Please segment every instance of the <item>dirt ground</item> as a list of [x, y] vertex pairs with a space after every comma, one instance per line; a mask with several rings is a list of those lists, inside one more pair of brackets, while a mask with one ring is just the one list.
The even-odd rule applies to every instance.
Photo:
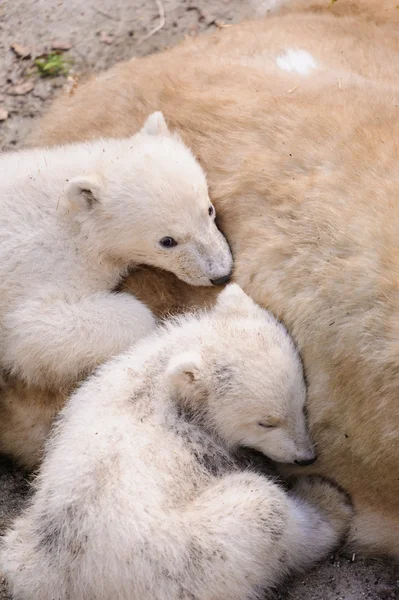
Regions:
[[[252, 16], [276, 4], [278, 0], [161, 0], [123, 0], [0, 0], [0, 110], [0, 148], [5, 149], [15, 148], [21, 145], [34, 119], [41, 115], [62, 87], [74, 85], [74, 81], [94, 72], [99, 72], [122, 60], [155, 52], [176, 44], [187, 36], [192, 36]], [[49, 78], [40, 77], [34, 61], [43, 54], [49, 54], [58, 47], [71, 47], [61, 55], [69, 70], [68, 76]], [[146, 38], [149, 33], [160, 24], [160, 5], [164, 11], [164, 25], [158, 32]], [[9, 116], [1, 122], [5, 109]], [[14, 51], [10, 48], [14, 44], [18, 44]]]
[[[22, 146], [34, 120], [44, 112], [57, 94], [64, 88], [70, 88], [89, 74], [103, 70], [118, 61], [155, 52], [176, 44], [188, 35], [196, 35], [250, 17], [256, 17], [274, 10], [280, 0], [42, 0], [3, 0], [0, 4], [0, 149], [14, 149]], [[376, 559], [360, 560], [355, 556], [333, 555], [306, 576], [296, 578], [276, 595], [281, 600], [399, 600], [399, 573], [395, 566]], [[23, 506], [28, 488], [27, 479], [7, 461], [0, 461], [0, 534]], [[66, 72], [53, 77], [42, 77], [35, 63], [38, 58], [48, 64], [49, 54], [59, 52], [54, 63]], [[0, 573], [0, 600], [9, 600], [4, 583]], [[149, 36], [161, 24], [161, 29]]]

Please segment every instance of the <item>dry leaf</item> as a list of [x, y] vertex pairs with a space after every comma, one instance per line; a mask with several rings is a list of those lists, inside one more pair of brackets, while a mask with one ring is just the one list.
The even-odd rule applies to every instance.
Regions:
[[2, 107], [0, 107], [0, 121], [5, 121], [8, 117], [9, 114], [7, 110]]
[[34, 89], [34, 83], [31, 81], [27, 81], [23, 83], [22, 83], [11, 88], [8, 93], [12, 95], [24, 95], [30, 92]]
[[12, 45], [11, 43], [11, 48], [14, 52], [19, 58], [26, 58], [30, 56], [31, 52], [29, 48], [17, 43], [13, 43]]
[[68, 42], [64, 40], [55, 40], [51, 42], [51, 49], [54, 50], [63, 51], [67, 51], [71, 49], [72, 45]]

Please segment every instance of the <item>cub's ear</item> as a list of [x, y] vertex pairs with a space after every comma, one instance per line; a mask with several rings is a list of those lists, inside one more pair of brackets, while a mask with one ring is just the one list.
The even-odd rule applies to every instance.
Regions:
[[157, 136], [161, 136], [170, 135], [170, 133], [164, 117], [163, 112], [158, 111], [151, 114], [146, 120], [140, 132], [149, 135]]
[[201, 375], [203, 364], [202, 356], [196, 352], [185, 352], [171, 359], [168, 365], [166, 372], [168, 380], [179, 389], [189, 386], [198, 381]]
[[233, 283], [226, 286], [223, 291], [219, 295], [215, 307], [216, 310], [230, 313], [247, 313], [255, 309], [259, 308], [255, 302], [246, 294], [238, 284]]
[[66, 195], [68, 200], [78, 209], [90, 209], [97, 203], [101, 202], [101, 195], [102, 183], [99, 177], [95, 174], [89, 174], [76, 177], [70, 181], [66, 189]]

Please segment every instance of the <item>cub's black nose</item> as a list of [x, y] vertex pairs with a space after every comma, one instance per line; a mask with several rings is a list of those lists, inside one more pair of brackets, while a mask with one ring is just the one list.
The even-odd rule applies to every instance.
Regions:
[[312, 464], [316, 461], [317, 457], [315, 455], [314, 457], [306, 459], [299, 460], [295, 460], [295, 463], [300, 466], [307, 466]]
[[232, 273], [229, 273], [229, 274], [219, 278], [215, 279], [211, 279], [211, 283], [216, 286], [225, 284], [229, 282], [232, 276]]

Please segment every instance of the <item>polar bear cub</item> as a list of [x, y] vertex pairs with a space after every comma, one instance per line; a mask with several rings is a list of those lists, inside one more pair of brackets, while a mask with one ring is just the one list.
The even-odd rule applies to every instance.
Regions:
[[352, 512], [344, 495], [331, 484], [320, 478], [301, 478], [288, 494], [273, 481], [239, 466], [231, 450], [238, 445], [249, 445], [280, 461], [309, 460], [314, 453], [304, 417], [305, 388], [300, 361], [287, 331], [266, 311], [260, 308], [234, 283], [221, 292], [213, 311], [179, 317], [136, 345], [132, 350], [102, 366], [69, 400], [49, 441], [31, 504], [3, 540], [0, 563], [15, 600], [172, 600], [242, 600], [262, 597], [262, 591], [276, 584], [287, 571], [306, 567], [333, 549], [345, 531]]
[[169, 132], [162, 113], [152, 113], [138, 134], [126, 139], [104, 139], [52, 149], [38, 149], [6, 154], [0, 158], [0, 367], [18, 376], [28, 384], [58, 388], [74, 382], [109, 357], [124, 350], [154, 327], [154, 317], [143, 304], [126, 293], [112, 293], [128, 269], [136, 263], [146, 263], [174, 272], [178, 277], [193, 285], [221, 284], [228, 280], [232, 267], [232, 257], [226, 240], [215, 225], [215, 212], [209, 198], [204, 171], [178, 136]]

